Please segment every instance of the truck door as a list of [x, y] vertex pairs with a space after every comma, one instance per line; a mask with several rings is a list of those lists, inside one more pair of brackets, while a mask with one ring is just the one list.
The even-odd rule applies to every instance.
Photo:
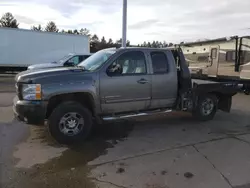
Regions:
[[148, 68], [144, 52], [142, 51], [127, 51], [122, 54], [117, 58], [106, 68], [100, 74], [100, 87], [101, 107], [103, 112], [108, 113], [114, 113], [136, 111], [143, 110], [149, 107], [150, 103], [151, 95], [151, 75], [148, 74]]
[[152, 96], [150, 108], [155, 109], [153, 108], [157, 108], [172, 107], [176, 100], [178, 87], [178, 83], [176, 66], [174, 58], [171, 52], [172, 51], [154, 51], [150, 52], [149, 56], [151, 60], [152, 68]]
[[218, 45], [214, 46], [211, 46], [210, 48], [209, 59], [208, 72], [208, 76], [211, 77], [217, 77], [218, 72], [219, 62], [220, 46]]

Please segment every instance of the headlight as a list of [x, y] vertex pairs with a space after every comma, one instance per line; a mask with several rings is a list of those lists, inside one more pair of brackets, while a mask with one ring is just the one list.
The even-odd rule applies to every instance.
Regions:
[[24, 100], [41, 100], [41, 85], [39, 84], [24, 84], [22, 87], [22, 95]]

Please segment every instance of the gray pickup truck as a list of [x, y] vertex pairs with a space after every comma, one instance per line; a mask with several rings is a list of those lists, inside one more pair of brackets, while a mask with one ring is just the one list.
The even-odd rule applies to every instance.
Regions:
[[84, 139], [89, 135], [91, 129], [94, 124], [100, 124], [104, 121], [116, 120], [138, 116], [145, 116], [160, 113], [166, 113], [173, 110], [186, 111], [192, 113], [194, 117], [200, 120], [212, 120], [218, 109], [229, 112], [231, 108], [232, 96], [237, 93], [237, 86], [230, 83], [221, 83], [198, 80], [191, 80], [190, 73], [181, 49], [163, 49], [141, 48], [122, 48], [118, 49], [107, 49], [99, 51], [84, 61], [76, 67], [69, 67], [41, 70], [30, 70], [19, 73], [16, 77], [16, 85], [17, 95], [14, 101], [14, 112], [20, 119], [31, 124], [48, 122], [48, 126], [52, 136], [60, 142], [68, 143]]

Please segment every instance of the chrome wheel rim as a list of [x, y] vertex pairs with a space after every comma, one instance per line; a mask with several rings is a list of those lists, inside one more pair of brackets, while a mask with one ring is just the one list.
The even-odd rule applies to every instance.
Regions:
[[84, 126], [84, 118], [78, 113], [74, 112], [70, 112], [66, 114], [60, 119], [59, 126], [59, 131], [68, 136], [74, 136], [80, 133]]
[[204, 100], [201, 105], [202, 109], [202, 111], [203, 115], [207, 116], [210, 115], [213, 111], [214, 107], [214, 103], [212, 99], [208, 98]]

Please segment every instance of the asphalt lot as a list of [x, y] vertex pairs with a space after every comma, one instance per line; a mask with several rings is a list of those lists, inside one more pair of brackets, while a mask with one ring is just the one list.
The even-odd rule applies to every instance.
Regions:
[[111, 123], [93, 131], [91, 138], [87, 141], [74, 146], [68, 147], [60, 145], [51, 138], [47, 131], [46, 126], [27, 125], [16, 120], [12, 112], [12, 100], [15, 94], [12, 78], [4, 80], [0, 78], [0, 180], [0, 187], [31, 188], [59, 187], [64, 188], [90, 188], [94, 187], [111, 188], [181, 188], [185, 187], [189, 188], [250, 188], [250, 96], [239, 94], [233, 98], [233, 110], [230, 114], [219, 112], [214, 120], [209, 122], [196, 122], [188, 114], [180, 113], [175, 113], [120, 122]]

